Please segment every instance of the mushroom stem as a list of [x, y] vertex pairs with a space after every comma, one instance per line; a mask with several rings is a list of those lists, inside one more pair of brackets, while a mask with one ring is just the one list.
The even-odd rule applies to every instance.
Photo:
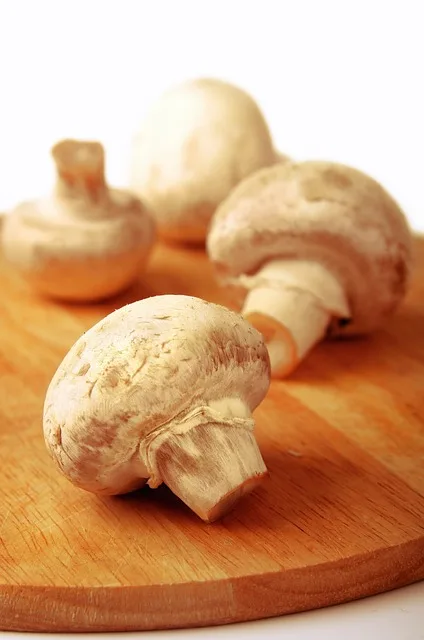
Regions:
[[195, 426], [188, 430], [172, 431], [156, 452], [156, 464], [164, 483], [192, 510], [204, 521], [211, 522], [217, 520], [230, 511], [243, 495], [250, 493], [265, 478], [268, 473], [252, 431], [244, 427], [215, 423], [208, 423]]
[[280, 378], [290, 374], [315, 344], [323, 339], [333, 316], [349, 318], [351, 314], [345, 293], [341, 284], [329, 270], [318, 263], [298, 260], [282, 260], [269, 262], [255, 276], [245, 277], [244, 282], [250, 290], [246, 297], [242, 311], [243, 316], [264, 335], [269, 353], [273, 378]]
[[98, 200], [107, 190], [105, 175], [105, 156], [103, 146], [97, 142], [84, 142], [67, 139], [59, 142], [52, 147], [51, 153], [56, 166], [57, 173], [55, 190], [57, 195], [68, 197], [77, 197], [82, 195], [94, 201]]

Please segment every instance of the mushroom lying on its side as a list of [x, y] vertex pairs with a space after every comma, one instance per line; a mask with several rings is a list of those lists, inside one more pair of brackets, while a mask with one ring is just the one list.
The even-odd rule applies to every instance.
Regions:
[[251, 414], [267, 394], [270, 378], [269, 357], [261, 334], [239, 315], [218, 305], [184, 295], [163, 295], [132, 303], [110, 314], [79, 338], [62, 361], [47, 390], [44, 408], [44, 434], [47, 447], [63, 474], [76, 486], [95, 493], [112, 495], [128, 492], [144, 485], [146, 481], [153, 489], [163, 482], [205, 521], [213, 521], [225, 514], [241, 497], [255, 488], [267, 472], [253, 433], [254, 421]]
[[130, 179], [131, 189], [143, 199], [155, 217], [160, 235], [164, 238], [185, 242], [201, 242], [205, 240], [210, 220], [217, 206], [242, 179], [261, 168], [282, 160], [282, 154], [276, 154], [269, 129], [264, 117], [254, 99], [240, 88], [221, 80], [210, 78], [199, 78], [178, 85], [165, 92], [151, 108], [134, 139], [131, 162]]
[[33, 287], [43, 294], [59, 299], [71, 301], [94, 301], [114, 295], [131, 285], [142, 273], [150, 254], [155, 238], [155, 227], [153, 219], [138, 199], [126, 192], [109, 188], [106, 183], [104, 165], [104, 149], [100, 143], [63, 140], [52, 147], [52, 154], [56, 167], [57, 174], [54, 192], [51, 196], [34, 201], [22, 203], [5, 218], [2, 225], [1, 242], [3, 252], [7, 260], [16, 267]]
[[358, 170], [335, 163], [310, 161], [301, 163], [285, 163], [261, 170], [241, 183], [219, 207], [212, 222], [207, 247], [210, 258], [225, 281], [241, 285], [247, 293], [242, 313], [265, 336], [270, 354], [273, 377], [282, 377], [290, 373], [313, 346], [327, 334], [334, 336], [367, 333], [379, 327], [398, 306], [406, 292], [411, 260], [411, 236], [405, 216], [391, 196], [377, 182]]

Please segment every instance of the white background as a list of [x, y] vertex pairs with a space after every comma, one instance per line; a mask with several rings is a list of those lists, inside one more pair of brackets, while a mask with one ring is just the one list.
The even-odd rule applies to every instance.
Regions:
[[70, 136], [102, 139], [108, 152], [108, 176], [113, 183], [125, 185], [127, 177], [128, 146], [133, 130], [152, 101], [171, 84], [200, 75], [216, 76], [235, 82], [251, 92], [263, 108], [279, 149], [298, 159], [330, 159], [354, 165], [380, 180], [401, 204], [414, 227], [424, 231], [424, 53], [423, 2], [419, 0], [209, 0], [0, 0], [0, 210], [25, 197], [36, 195], [49, 187], [52, 175], [49, 147], [60, 137]]
[[[413, 227], [424, 232], [424, 3], [419, 0], [386, 1], [370, 0], [209, 0], [114, 0], [0, 0], [0, 211], [23, 199], [46, 191], [51, 183], [53, 171], [48, 149], [60, 137], [100, 138], [108, 153], [108, 178], [115, 184], [126, 185], [128, 148], [133, 132], [149, 104], [169, 85], [196, 76], [216, 76], [233, 82], [250, 91], [262, 107], [280, 150], [298, 159], [330, 159], [354, 165], [380, 180], [404, 208]], [[424, 638], [424, 585], [346, 606], [240, 627], [175, 634], [175, 637], [312, 638], [327, 638], [405, 640]], [[172, 632], [151, 637], [174, 637]]]

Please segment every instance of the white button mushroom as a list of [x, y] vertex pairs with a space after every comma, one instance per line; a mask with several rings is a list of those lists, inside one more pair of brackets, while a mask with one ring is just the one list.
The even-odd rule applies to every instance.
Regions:
[[265, 336], [270, 354], [273, 377], [282, 377], [290, 373], [316, 343], [326, 335], [360, 334], [369, 332], [380, 326], [396, 308], [406, 292], [410, 268], [411, 238], [405, 216], [391, 196], [374, 180], [356, 169], [334, 163], [309, 161], [301, 163], [284, 163], [258, 172], [241, 183], [218, 209], [212, 223], [207, 245], [209, 256], [223, 280], [241, 285], [247, 293], [242, 313]]
[[95, 493], [113, 495], [127, 492], [142, 486], [146, 481], [153, 489], [163, 482], [203, 520], [212, 521], [222, 516], [245, 494], [253, 490], [266, 475], [267, 471], [253, 433], [254, 423], [252, 412], [266, 396], [270, 379], [269, 357], [262, 336], [241, 316], [221, 306], [183, 295], [164, 295], [138, 301], [111, 313], [79, 338], [62, 361], [47, 390], [44, 408], [44, 434], [47, 447], [62, 473], [76, 486]]
[[141, 202], [135, 197], [123, 191], [109, 188], [106, 183], [104, 165], [104, 149], [100, 143], [63, 140], [51, 149], [57, 173], [54, 191], [52, 196], [18, 205], [3, 221], [1, 239], [2, 250], [7, 260], [19, 269], [28, 282], [43, 294], [68, 301], [93, 301], [114, 295], [127, 287], [140, 276], [149, 257], [155, 238], [155, 223]]
[[130, 181], [131, 188], [144, 200], [156, 218], [160, 235], [165, 238], [187, 242], [200, 242], [205, 240], [210, 219], [217, 206], [237, 183], [256, 170], [272, 164], [282, 157], [277, 158], [266, 121], [255, 101], [244, 91], [228, 83], [216, 79], [204, 78], [182, 83], [165, 92], [151, 108], [134, 140], [131, 162]]

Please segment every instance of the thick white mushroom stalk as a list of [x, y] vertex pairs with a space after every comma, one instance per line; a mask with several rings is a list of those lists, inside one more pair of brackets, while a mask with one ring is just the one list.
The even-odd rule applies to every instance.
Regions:
[[[242, 413], [249, 409], [234, 398], [224, 398], [220, 403], [220, 411], [209, 406], [199, 407], [185, 415], [174, 419], [147, 438], [145, 453], [146, 466], [149, 474], [148, 486], [155, 488], [163, 482], [191, 508], [203, 520], [212, 522], [226, 514], [243, 495], [253, 490], [268, 473], [253, 433], [254, 419], [241, 417], [231, 411], [231, 407], [238, 404], [237, 410], [242, 409]], [[226, 415], [221, 411], [227, 407]]]
[[242, 310], [243, 315], [265, 336], [274, 375], [284, 377], [293, 371], [316, 343], [323, 339], [333, 318], [336, 317], [348, 319], [351, 315], [346, 294], [342, 285], [329, 269], [316, 262], [301, 260], [273, 260], [268, 263], [253, 276], [240, 276], [239, 281], [248, 291]]

